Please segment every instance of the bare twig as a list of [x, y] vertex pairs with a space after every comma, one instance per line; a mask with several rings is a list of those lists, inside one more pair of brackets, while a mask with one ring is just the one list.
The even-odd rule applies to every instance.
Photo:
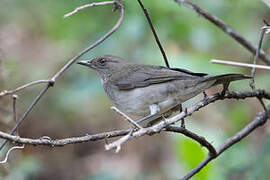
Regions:
[[13, 105], [12, 103], [13, 111], [13, 119], [16, 124], [17, 118], [16, 105], [16, 101], [18, 97], [17, 95], [14, 95], [12, 96], [13, 100]]
[[125, 114], [118, 109], [114, 106], [112, 106], [111, 109], [115, 111], [117, 113], [124, 117], [125, 119], [136, 127], [139, 128], [144, 128], [142, 127], [135, 121]]
[[106, 150], [110, 150], [114, 148], [116, 149], [115, 152], [118, 153], [119, 153], [121, 149], [121, 145], [127, 141], [132, 137], [133, 127], [129, 132], [128, 134], [113, 142], [108, 144], [105, 144], [105, 148]]
[[233, 61], [223, 60], [211, 59], [211, 61], [209, 62], [216, 64], [221, 64], [233, 66], [245, 67], [252, 68], [262, 69], [266, 70], [270, 70], [270, 66], [259, 65], [251, 64], [237, 62]]
[[[18, 120], [10, 132], [10, 134], [14, 134], [17, 129], [20, 125], [30, 112], [40, 99], [46, 92], [49, 88], [49, 86], [50, 88], [49, 83], [38, 95], [27, 109], [24, 113], [22, 117]], [[0, 150], [4, 147], [7, 142], [6, 138], [2, 144], [1, 143]]]
[[[13, 99], [13, 105], [12, 103], [13, 111], [13, 120], [15, 124], [17, 121], [17, 114], [16, 105], [16, 101], [18, 98], [18, 96], [14, 94], [12, 97]], [[18, 133], [18, 128], [17, 130], [17, 135]]]
[[209, 142], [203, 137], [199, 136], [196, 134], [186, 129], [187, 128], [172, 126], [167, 126], [165, 130], [167, 131], [179, 133], [183, 134], [188, 137], [196, 141], [201, 145], [207, 148], [209, 152], [212, 156], [216, 156], [217, 154], [216, 150], [213, 145]]
[[86, 134], [85, 136], [75, 137], [66, 138], [60, 139], [56, 139], [46, 138], [42, 137], [37, 139], [24, 138], [6, 133], [0, 131], [0, 137], [8, 140], [15, 143], [30, 145], [43, 145], [55, 147], [59, 146], [63, 146], [69, 144], [74, 144], [87, 142], [92, 141], [96, 141], [111, 138], [127, 135], [130, 131], [131, 130], [118, 130], [116, 131], [105, 132], [101, 133], [92, 135]]
[[[259, 53], [261, 49], [264, 36], [264, 35], [269, 29], [269, 27], [266, 21], [264, 21], [265, 25], [266, 26], [263, 26], [261, 31], [260, 36], [259, 44], [257, 49], [256, 54], [254, 58], [253, 64], [256, 65], [258, 60]], [[253, 91], [256, 87], [255, 86], [254, 76], [255, 77], [256, 68], [254, 68], [256, 67], [252, 68], [251, 73], [252, 79], [251, 79], [249, 84], [252, 90], [253, 88]], [[266, 111], [267, 111], [266, 107], [262, 99], [262, 98], [257, 97], [258, 100], [264, 109]]]
[[25, 144], [21, 145], [23, 146], [15, 146], [11, 148], [8, 150], [4, 159], [5, 160], [0, 161], [0, 164], [3, 164], [7, 162], [9, 155], [12, 150], [19, 149], [23, 149], [25, 146]]
[[[265, 27], [267, 26], [264, 26], [261, 31], [260, 36], [259, 44], [257, 50], [256, 49], [256, 54], [254, 58], [253, 64], [256, 65], [258, 60], [259, 52], [261, 50], [263, 39], [265, 33], [267, 28]], [[251, 71], [252, 80], [251, 78], [250, 83], [250, 87], [253, 89], [255, 89], [255, 85], [254, 78], [256, 70], [256, 67], [253, 67]]]
[[141, 1], [142, 0], [138, 0], [138, 2], [140, 5], [145, 15], [150, 26], [152, 32], [154, 36], [158, 46], [162, 54], [164, 60], [167, 67], [170, 68], [168, 60], [165, 52], [163, 48], [156, 32], [152, 23], [149, 15], [146, 9]]
[[95, 2], [93, 3], [84, 5], [77, 8], [71, 12], [64, 15], [64, 18], [66, 18], [70, 16], [71, 16], [79, 11], [84, 9], [87, 8], [97, 6], [101, 6], [110, 4], [114, 4], [116, 2], [114, 1], [104, 1], [106, 2], [101, 2], [95, 3]]
[[[195, 11], [199, 14], [203, 16], [203, 17], [211, 22], [221, 29], [227, 34], [237, 41], [239, 43], [248, 50], [254, 54], [256, 53], [256, 46], [253, 45], [247, 40], [235, 31], [228, 25], [223, 21], [217, 17], [211, 14], [198, 6], [189, 0], [173, 0], [176, 2], [181, 5], [183, 5]], [[263, 50], [260, 50], [259, 56], [266, 64], [270, 65], [270, 58], [268, 55], [267, 56]]]
[[36, 80], [38, 81], [34, 81], [23, 85], [13, 90], [7, 91], [8, 90], [4, 90], [0, 93], [0, 97], [3, 96], [10, 95], [18, 92], [25, 89], [25, 88], [35, 85], [44, 83], [48, 83], [52, 80]]
[[[94, 48], [101, 43], [117, 30], [121, 24], [123, 20], [124, 14], [124, 9], [122, 4], [118, 1], [109, 1], [105, 2], [101, 3], [103, 4], [98, 3], [98, 4], [96, 2], [96, 5], [108, 4], [114, 4], [116, 7], [120, 12], [120, 16], [117, 22], [113, 27], [111, 30], [110, 30], [103, 36], [95, 42], [85, 49], [78, 54], [70, 60], [46, 83], [48, 83], [46, 86], [39, 94], [34, 100], [30, 106], [27, 109], [20, 120], [17, 122], [11, 131], [11, 134], [13, 134], [29, 113], [33, 108], [35, 105], [46, 92], [49, 88], [53, 86], [56, 80], [57, 79], [77, 60], [82, 56], [92, 49]], [[6, 139], [0, 147], [0, 151], [3, 148], [6, 143]], [[33, 85], [34, 84], [32, 83], [37, 84], [37, 81], [30, 83], [25, 87], [31, 86], [29, 84]], [[86, 7], [87, 5], [82, 7], [81, 9], [87, 8]], [[19, 90], [16, 91], [12, 90], [13, 93], [18, 91]], [[88, 7], [91, 7], [91, 4], [89, 4]], [[40, 81], [39, 81], [39, 83], [45, 83]], [[22, 85], [20, 88], [23, 87]], [[76, 12], [72, 13], [73, 14]]]

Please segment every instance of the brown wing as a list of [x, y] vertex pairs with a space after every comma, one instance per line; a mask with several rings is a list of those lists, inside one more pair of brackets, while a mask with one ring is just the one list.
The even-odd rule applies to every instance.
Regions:
[[185, 70], [180, 69], [174, 70], [176, 69], [171, 69], [159, 66], [153, 66], [137, 65], [128, 68], [128, 71], [124, 71], [125, 75], [120, 77], [122, 77], [123, 78], [113, 80], [113, 84], [117, 86], [120, 90], [127, 90], [136, 88], [140, 87], [144, 87], [148, 86], [152, 84], [162, 83], [174, 80], [188, 80], [196, 78], [199, 78], [206, 75], [207, 74], [199, 73], [195, 73]]

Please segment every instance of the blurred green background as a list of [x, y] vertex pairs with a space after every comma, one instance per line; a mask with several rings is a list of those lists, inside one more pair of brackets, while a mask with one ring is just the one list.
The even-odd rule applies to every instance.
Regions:
[[[69, 18], [63, 20], [63, 15], [71, 11], [76, 7], [94, 1], [70, 0], [45, 0], [41, 1], [33, 0], [0, 0], [0, 90], [11, 89], [30, 81], [52, 77], [68, 60], [100, 37], [112, 27], [119, 17], [119, 12], [112, 13], [112, 6], [96, 7], [84, 10]], [[154, 136], [147, 136], [130, 141], [123, 146], [119, 154], [104, 150], [104, 141], [92, 142], [61, 147], [28, 146], [22, 151], [13, 152], [10, 156], [8, 163], [0, 166], [0, 178], [9, 180], [20, 179], [56, 179], [105, 180], [128, 179], [163, 180], [180, 178], [197, 165], [207, 154], [207, 150], [199, 146], [199, 144], [179, 134], [167, 133], [161, 133]], [[38, 138], [45, 135], [54, 138], [63, 138], [126, 128], [130, 126], [109, 108], [112, 104], [105, 94], [99, 80], [93, 71], [81, 66], [73, 65], [56, 83], [41, 100], [20, 128], [19, 132], [22, 137]], [[253, 58], [249, 52], [219, 29], [191, 10], [177, 4], [172, 0], [143, 0], [145, 5], [149, 12], [170, 61], [171, 66], [184, 68], [197, 72], [206, 72], [210, 74], [230, 73], [234, 72], [250, 74], [250, 69], [210, 64], [209, 60], [213, 58], [233, 60], [251, 63]], [[228, 150], [217, 159], [212, 162], [193, 178], [202, 180], [269, 179], [270, 155], [270, 127], [268, 123]], [[125, 7], [125, 16], [124, 21], [119, 30], [103, 43], [82, 58], [90, 58], [104, 54], [113, 54], [139, 63], [159, 65], [165, 65], [158, 49], [142, 11], [136, 1], [123, 0]], [[209, 105], [186, 120], [187, 128], [207, 138], [216, 147], [239, 130], [252, 119], [262, 109], [255, 98], [245, 100], [227, 100]], [[254, 44], [258, 43], [259, 35], [263, 19], [270, 20], [270, 8], [261, 1], [247, 0], [212, 0], [200, 1], [196, 0], [198, 5], [222, 19]], [[8, 132], [14, 123], [12, 119], [12, 97], [0, 98], [0, 120], [1, 130]], [[18, 115], [22, 115], [23, 112], [44, 85], [37, 85], [18, 94]], [[270, 87], [269, 72], [258, 70], [256, 76], [256, 86], [269, 91]], [[238, 81], [231, 85], [231, 90], [249, 90], [248, 81]], [[270, 52], [268, 36], [264, 41], [264, 48], [266, 52]], [[186, 107], [201, 99], [201, 95], [185, 103]], [[209, 94], [215, 93], [217, 88], [208, 90]], [[3, 151], [0, 155], [2, 159], [5, 152]], [[6, 146], [5, 151], [10, 147]]]

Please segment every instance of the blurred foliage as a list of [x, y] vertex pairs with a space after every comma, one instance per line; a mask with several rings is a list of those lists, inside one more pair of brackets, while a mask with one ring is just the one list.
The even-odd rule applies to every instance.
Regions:
[[[179, 159], [179, 162], [186, 162], [185, 164], [187, 167], [187, 169], [191, 170], [203, 160], [207, 155], [207, 151], [201, 147], [198, 143], [193, 141], [193, 140], [181, 138], [178, 138], [175, 144], [176, 146], [176, 155]], [[203, 170], [198, 173], [198, 175], [193, 179], [205, 180], [209, 179], [209, 177], [212, 172], [211, 168], [208, 168], [212, 165], [207, 165]]]
[[[113, 13], [111, 6], [90, 8], [82, 11], [66, 19], [62, 18], [64, 14], [69, 12], [75, 8], [88, 2], [81, 0], [47, 0], [43, 1], [31, 0], [0, 0], [0, 90], [11, 89], [29, 81], [51, 77], [56, 72], [72, 57], [99, 38], [111, 28], [120, 16], [117, 12]], [[12, 153], [8, 164], [0, 167], [0, 174], [3, 179], [91, 179], [98, 180], [131, 179], [175, 179], [181, 177], [197, 165], [206, 155], [206, 151], [196, 143], [178, 134], [168, 135], [163, 134], [150, 137], [144, 137], [125, 144], [122, 151], [116, 155], [112, 152], [104, 152], [103, 142], [91, 142], [83, 144], [71, 145], [60, 148], [36, 147], [29, 147], [22, 151], [16, 151]], [[109, 108], [112, 104], [106, 96], [99, 80], [93, 72], [86, 68], [74, 65], [60, 78], [33, 110], [20, 129], [20, 134], [24, 137], [38, 138], [45, 135], [55, 138], [60, 138], [90, 134], [116, 129], [127, 128], [127, 124]], [[219, 29], [191, 10], [177, 4], [172, 0], [149, 0], [144, 3], [149, 12], [172, 66], [184, 68], [198, 72], [206, 72], [210, 74], [230, 73], [234, 72], [250, 74], [250, 69], [210, 64], [209, 60], [213, 58], [233, 60], [251, 63], [253, 57], [248, 51]], [[258, 129], [244, 140], [231, 148], [201, 171], [194, 179], [267, 179], [269, 175], [268, 169], [270, 160], [269, 151], [270, 145], [269, 124]], [[90, 58], [104, 54], [111, 54], [120, 56], [129, 60], [147, 64], [164, 65], [161, 54], [158, 49], [142, 11], [136, 1], [123, 0], [126, 9], [124, 21], [119, 30], [103, 43], [82, 58]], [[240, 101], [227, 100], [213, 104], [195, 114], [187, 120], [187, 128], [205, 137], [216, 146], [235, 133], [254, 117], [261, 108], [256, 99]], [[258, 41], [263, 18], [269, 21], [270, 10], [262, 1], [246, 0], [209, 0], [203, 1], [195, 0], [198, 5], [222, 19], [255, 45]], [[1, 130], [7, 131], [13, 126], [12, 115], [12, 105], [10, 97], [0, 98], [0, 116]], [[18, 94], [18, 116], [22, 113], [42, 87], [38, 85]], [[269, 72], [257, 70], [256, 86], [269, 91], [270, 87]], [[247, 80], [231, 84], [231, 90], [245, 90], [249, 89]], [[265, 36], [264, 49], [269, 53], [269, 37]], [[200, 96], [186, 103], [185, 107], [202, 98]], [[216, 92], [215, 88], [208, 91], [210, 94]]]

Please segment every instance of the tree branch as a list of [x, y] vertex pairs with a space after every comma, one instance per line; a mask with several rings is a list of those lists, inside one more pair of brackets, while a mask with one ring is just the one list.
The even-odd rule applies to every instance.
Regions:
[[240, 131], [230, 138], [228, 139], [222, 144], [217, 148], [217, 155], [215, 156], [211, 154], [210, 154], [195, 168], [180, 180], [185, 180], [189, 179], [197, 173], [205, 166], [211, 161], [217, 157], [221, 154], [227, 149], [235, 144], [247, 136], [257, 128], [261, 126], [267, 122], [267, 119], [269, 119], [270, 107], [268, 107], [266, 113], [265, 111], [261, 112], [257, 115], [253, 121], [252, 121], [247, 125]]
[[[206, 19], [213, 23], [214, 24], [218, 27], [224, 32], [230, 36], [234, 39], [244, 47], [249, 50], [249, 51], [255, 55], [257, 47], [253, 45], [247, 40], [235, 31], [228, 25], [220, 19], [217, 17], [204, 10], [189, 0], [173, 0], [177, 3], [181, 5], [183, 5], [195, 11]], [[260, 50], [259, 55], [259, 56], [266, 64], [270, 65], [270, 58], [268, 55], [267, 56], [263, 50]]]
[[[23, 115], [15, 125], [9, 134], [13, 134], [26, 117], [36, 104], [46, 92], [49, 88], [53, 86], [56, 80], [57, 79], [77, 60], [82, 56], [100, 44], [117, 30], [121, 24], [123, 20], [124, 14], [124, 9], [122, 4], [118, 1], [104, 1], [106, 2], [98, 3], [92, 3], [87, 6], [87, 5], [81, 7], [80, 10], [81, 10], [88, 7], [94, 6], [93, 4], [95, 4], [95, 6], [99, 5], [115, 4], [115, 9], [118, 9], [120, 12], [120, 16], [117, 22], [113, 27], [113, 28], [109, 30], [106, 34], [99, 39], [88, 47], [79, 53], [65, 64], [50, 80], [41, 80], [32, 82], [22, 86], [14, 90], [8, 91], [3, 91], [2, 96], [14, 93], [27, 87], [37, 84], [42, 83], [46, 83], [47, 81], [47, 84], [27, 109]], [[3, 148], [7, 141], [5, 140], [0, 147], [0, 151]]]
[[[255, 91], [233, 92], [228, 92], [224, 97], [218, 94], [205, 98], [192, 106], [188, 108], [186, 112], [182, 112], [174, 116], [147, 128], [143, 128], [138, 130], [133, 133], [131, 138], [138, 137], [146, 135], [150, 135], [158, 133], [164, 130], [169, 131], [177, 131], [178, 133], [182, 133], [187, 136], [197, 141], [208, 149], [212, 153], [210, 154], [215, 154], [213, 149], [210, 143], [204, 142], [203, 137], [197, 136], [193, 133], [187, 130], [183, 130], [183, 128], [170, 127], [170, 125], [182, 119], [192, 115], [193, 113], [206, 106], [219, 100], [228, 99], [242, 99], [256, 97], [261, 97], [266, 99], [270, 99], [270, 93], [266, 93], [265, 91], [261, 90], [253, 90]], [[67, 144], [84, 143], [82, 142], [95, 141], [115, 137], [127, 135], [131, 130], [117, 130], [119, 131], [114, 131], [101, 133], [92, 135], [87, 135], [79, 137], [74, 137], [62, 139], [56, 139], [54, 140], [46, 138], [33, 139], [27, 138], [22, 138], [18, 136], [11, 135], [0, 131], [0, 138], [2, 138], [15, 143], [30, 145], [39, 145], [58, 146], [62, 146]]]

